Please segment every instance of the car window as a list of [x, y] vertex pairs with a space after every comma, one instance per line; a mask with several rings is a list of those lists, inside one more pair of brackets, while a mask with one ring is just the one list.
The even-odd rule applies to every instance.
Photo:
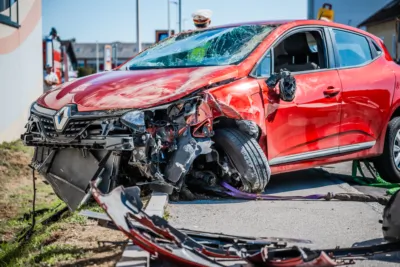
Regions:
[[212, 66], [219, 66], [236, 64], [248, 56], [264, 39], [276, 26], [267, 25], [244, 25], [238, 26], [180, 33], [179, 35], [166, 39], [158, 43], [154, 46], [142, 52], [119, 68], [125, 70], [164, 68], [189, 67]]
[[372, 45], [373, 47], [371, 48], [375, 51], [375, 55], [374, 58], [379, 56], [383, 53], [381, 48], [374, 42], [376, 41], [371, 40]]
[[372, 60], [372, 55], [370, 47], [367, 38], [360, 35], [351, 33], [346, 31], [338, 30], [334, 29], [333, 31], [335, 36], [336, 44], [339, 55], [339, 63], [340, 67], [353, 67], [357, 66], [362, 65]]
[[269, 77], [271, 73], [271, 51], [268, 51], [268, 53], [264, 55], [264, 56], [258, 65], [255, 71], [255, 76], [260, 77]]
[[318, 52], [318, 48], [316, 39], [315, 38], [310, 32], [306, 32], [306, 36], [308, 45], [311, 52], [316, 53]]
[[274, 47], [274, 72], [278, 72], [282, 69], [286, 69], [292, 72], [297, 72], [312, 71], [320, 69], [327, 69], [328, 67], [327, 51], [323, 34], [321, 30], [306, 30], [294, 33], [287, 36], [277, 44]]

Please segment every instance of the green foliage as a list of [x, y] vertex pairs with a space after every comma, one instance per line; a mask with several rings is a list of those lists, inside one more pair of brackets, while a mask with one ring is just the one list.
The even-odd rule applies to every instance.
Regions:
[[78, 70], [78, 77], [82, 77], [90, 75], [95, 73], [96, 72], [93, 68], [87, 67], [79, 67]]

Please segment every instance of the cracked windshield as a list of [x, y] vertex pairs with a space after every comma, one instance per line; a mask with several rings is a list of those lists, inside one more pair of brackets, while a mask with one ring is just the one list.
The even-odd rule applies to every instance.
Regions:
[[205, 66], [217, 66], [234, 64], [244, 59], [269, 33], [274, 27], [262, 25], [248, 25], [243, 26], [184, 33], [166, 40], [140, 54], [132, 60], [121, 67], [122, 70], [131, 70], [143, 68], [167, 68], [182, 67]]

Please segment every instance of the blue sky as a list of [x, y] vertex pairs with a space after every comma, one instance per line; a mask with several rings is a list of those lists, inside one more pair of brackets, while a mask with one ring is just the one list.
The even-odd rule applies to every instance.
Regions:
[[[42, 0], [43, 34], [49, 34], [50, 28], [54, 26], [62, 39], [76, 38], [76, 42], [111, 42], [115, 41], [128, 42], [136, 42], [136, 0]], [[192, 29], [191, 13], [196, 10], [205, 8], [213, 10], [212, 25], [218, 25], [244, 21], [290, 19], [303, 19], [307, 17], [307, 0], [182, 0], [182, 20], [187, 19], [183, 25], [184, 29]], [[142, 42], [155, 42], [155, 29], [167, 29], [167, 6], [168, 0], [140, 0], [140, 33]], [[177, 29], [177, 6], [171, 3], [171, 29]]]

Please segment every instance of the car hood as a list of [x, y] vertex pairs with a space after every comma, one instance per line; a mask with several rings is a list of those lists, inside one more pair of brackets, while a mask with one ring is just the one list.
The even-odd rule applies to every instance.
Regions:
[[205, 86], [228, 79], [237, 78], [238, 74], [238, 70], [237, 66], [214, 66], [212, 67], [180, 68], [170, 69], [154, 69], [127, 71], [112, 71], [99, 73], [81, 78], [70, 82], [65, 83], [60, 86], [45, 93], [38, 99], [37, 103], [44, 107], [57, 110], [68, 104], [77, 104], [79, 111], [86, 111], [131, 108], [145, 108], [163, 104], [176, 100], [193, 92]]

